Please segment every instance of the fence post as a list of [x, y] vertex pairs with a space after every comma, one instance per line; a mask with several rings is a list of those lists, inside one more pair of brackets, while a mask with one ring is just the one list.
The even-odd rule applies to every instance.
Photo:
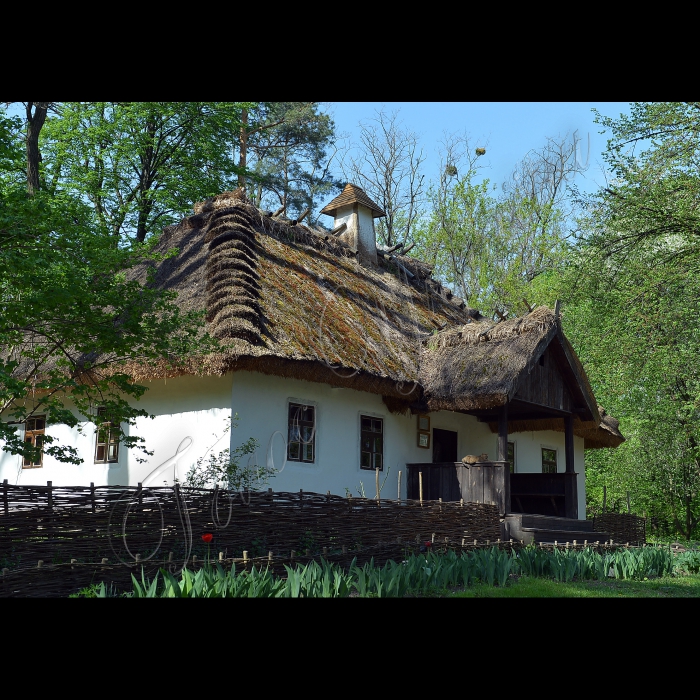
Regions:
[[419, 499], [422, 506], [423, 498], [423, 486], [422, 475], [422, 471], [419, 471]]
[[8, 480], [4, 478], [3, 483], [3, 494], [4, 514], [7, 516], [9, 512], [8, 493]]
[[91, 504], [91, 510], [93, 514], [96, 512], [95, 495], [95, 489], [94, 482], [90, 482]]
[[48, 534], [49, 532], [49, 537], [53, 537], [53, 508], [52, 485], [52, 481], [47, 481], [47, 489], [48, 493], [47, 497], [47, 501], [49, 517], [48, 519], [49, 523]]
[[401, 475], [402, 473], [400, 469], [398, 472], [398, 483], [397, 498], [400, 502], [401, 498]]

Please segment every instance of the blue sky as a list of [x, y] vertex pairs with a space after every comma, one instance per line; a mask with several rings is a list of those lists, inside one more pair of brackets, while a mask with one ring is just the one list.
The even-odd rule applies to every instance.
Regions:
[[[600, 134], [601, 127], [594, 123], [593, 108], [597, 108], [603, 115], [616, 117], [623, 113], [629, 114], [629, 102], [340, 102], [336, 103], [323, 103], [323, 110], [333, 115], [338, 135], [347, 135], [349, 143], [359, 141], [359, 122], [372, 119], [378, 110], [396, 111], [403, 126], [418, 135], [426, 157], [424, 167], [427, 180], [438, 176], [439, 144], [446, 133], [468, 134], [473, 145], [485, 147], [487, 151], [479, 164], [484, 166], [483, 176], [498, 184], [508, 177], [514, 166], [529, 150], [543, 147], [547, 138], [576, 132], [580, 138], [580, 151], [582, 162], [588, 158], [589, 167], [586, 173], [577, 176], [576, 183], [582, 191], [592, 191], [604, 182], [602, 153], [605, 149], [607, 137]], [[9, 114], [22, 113], [21, 104], [15, 102], [8, 110]]]
[[359, 139], [359, 121], [372, 119], [378, 110], [396, 111], [404, 127], [418, 134], [426, 156], [425, 171], [428, 180], [438, 175], [438, 146], [445, 133], [468, 133], [473, 145], [485, 147], [487, 151], [479, 164], [487, 166], [482, 174], [499, 185], [510, 173], [515, 165], [528, 151], [544, 146], [547, 138], [578, 131], [581, 159], [585, 163], [590, 139], [589, 167], [585, 174], [577, 175], [576, 182], [581, 190], [591, 192], [604, 182], [602, 153], [606, 148], [607, 136], [599, 133], [603, 128], [594, 123], [593, 108], [597, 108], [602, 115], [617, 117], [622, 113], [629, 114], [629, 102], [431, 102], [345, 102], [341, 103], [324, 103], [324, 111], [333, 115], [339, 135], [345, 133], [356, 143]]

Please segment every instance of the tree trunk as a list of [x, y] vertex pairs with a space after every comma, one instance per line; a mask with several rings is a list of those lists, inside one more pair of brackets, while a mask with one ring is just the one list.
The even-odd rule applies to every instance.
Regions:
[[136, 239], [139, 243], [144, 243], [148, 231], [148, 220], [152, 210], [152, 206], [148, 200], [143, 199], [139, 204], [138, 220], [137, 224]]
[[239, 167], [242, 169], [238, 176], [238, 184], [245, 192], [246, 183], [246, 179], [242, 172], [246, 167], [247, 162], [248, 114], [247, 108], [242, 108], [241, 117], [241, 124], [239, 138]]
[[144, 243], [148, 230], [149, 218], [154, 207], [150, 198], [153, 181], [153, 172], [156, 166], [155, 162], [154, 145], [158, 128], [155, 115], [151, 115], [146, 124], [146, 132], [148, 139], [142, 160], [141, 170], [136, 198], [138, 209], [136, 240], [140, 243]]
[[[41, 160], [38, 142], [41, 129], [47, 116], [48, 102], [28, 102], [26, 108], [27, 129], [26, 134], [27, 174], [27, 190], [29, 195], [33, 196], [40, 188], [39, 164]], [[34, 107], [34, 114], [32, 114], [32, 107]]]

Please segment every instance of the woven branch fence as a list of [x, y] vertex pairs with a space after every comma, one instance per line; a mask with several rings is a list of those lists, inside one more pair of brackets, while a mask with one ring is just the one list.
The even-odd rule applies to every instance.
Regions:
[[605, 532], [609, 534], [615, 542], [626, 543], [637, 545], [646, 543], [646, 519], [636, 515], [624, 513], [604, 513], [595, 516], [593, 529], [597, 531]]
[[[470, 547], [497, 543], [501, 533], [498, 507], [486, 504], [349, 498], [305, 492], [265, 492], [243, 493], [201, 489], [104, 486], [16, 486], [3, 482], [0, 515], [0, 596], [35, 596], [66, 595], [94, 582], [111, 581], [117, 586], [129, 586], [132, 572], [152, 576], [163, 565], [176, 572], [186, 565], [194, 569], [209, 559], [219, 561], [226, 566], [269, 566], [278, 573], [284, 573], [283, 565], [319, 557], [347, 565], [355, 556], [360, 563], [373, 557], [376, 563], [404, 557], [429, 542], [435, 546]], [[212, 534], [209, 544], [202, 536]]]

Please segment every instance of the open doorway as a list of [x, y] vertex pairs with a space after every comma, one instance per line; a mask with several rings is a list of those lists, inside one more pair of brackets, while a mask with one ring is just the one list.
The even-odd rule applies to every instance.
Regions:
[[433, 429], [433, 463], [446, 462], [458, 462], [458, 433], [454, 431], [438, 429]]

